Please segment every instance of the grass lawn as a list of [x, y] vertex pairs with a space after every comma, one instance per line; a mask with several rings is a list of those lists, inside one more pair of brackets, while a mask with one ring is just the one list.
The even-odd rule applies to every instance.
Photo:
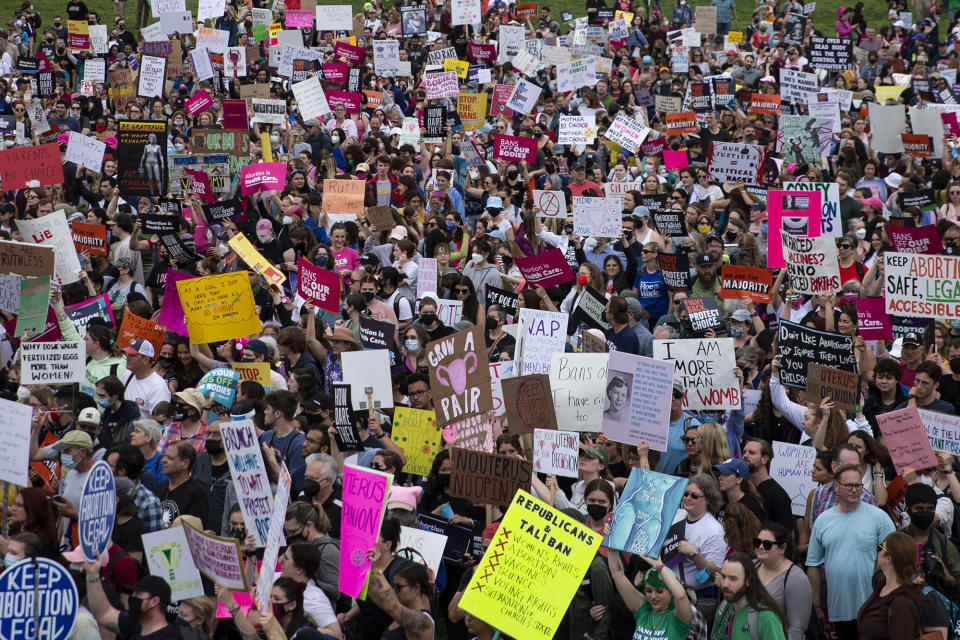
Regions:
[[[825, 37], [836, 37], [837, 6], [853, 6], [855, 0], [842, 1], [838, 0], [817, 0], [815, 9], [812, 14], [815, 26]], [[34, 4], [42, 17], [44, 26], [51, 26], [53, 16], [59, 13], [65, 16], [66, 0], [34, 0]], [[583, 0], [545, 0], [555, 16], [559, 16], [561, 11], [567, 10], [572, 11], [576, 16], [585, 15]], [[101, 24], [113, 25], [114, 8], [112, 0], [85, 0], [89, 9], [98, 13], [101, 17]], [[886, 23], [886, 3], [877, 1], [866, 3], [865, 12], [867, 23], [879, 27]], [[749, 22], [753, 11], [756, 5], [754, 0], [737, 0], [737, 18], [733, 26], [733, 30], [742, 30]], [[132, 31], [137, 0], [128, 0], [126, 10], [127, 25]], [[661, 9], [663, 14], [668, 17], [672, 13], [673, 0], [662, 0]], [[198, 0], [187, 0], [186, 7], [195, 13], [197, 8]], [[357, 1], [352, 1], [355, 13], [359, 13], [365, 0]], [[12, 1], [5, 13], [7, 19], [12, 19]], [[319, 4], [340, 4], [343, 0], [336, 0], [329, 2], [318, 0]], [[709, 0], [694, 0], [694, 5], [709, 4]]]

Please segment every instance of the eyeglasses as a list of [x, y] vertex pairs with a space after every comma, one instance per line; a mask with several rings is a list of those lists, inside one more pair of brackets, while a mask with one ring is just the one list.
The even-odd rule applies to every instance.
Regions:
[[773, 540], [765, 540], [758, 538], [754, 538], [753, 541], [754, 548], [762, 548], [768, 551], [772, 549], [772, 547], [779, 543]]
[[425, 389], [423, 390], [408, 390], [408, 397], [412, 398], [421, 396], [428, 393], [429, 389]]
[[848, 250], [852, 248], [852, 245], [848, 244], [841, 244], [837, 246], [841, 249], [843, 249]]
[[674, 391], [673, 394], [673, 399], [682, 399], [683, 397], [683, 393], [676, 391]]
[[642, 249], [641, 252], [641, 254], [656, 254], [657, 252], [653, 250]]
[[701, 498], [704, 497], [704, 494], [698, 494], [691, 492], [685, 492], [682, 497], [688, 498], [692, 498], [690, 499], [696, 500]]
[[860, 491], [863, 487], [863, 483], [842, 483], [838, 481], [836, 484], [840, 487], [844, 488], [848, 490], [855, 490]]

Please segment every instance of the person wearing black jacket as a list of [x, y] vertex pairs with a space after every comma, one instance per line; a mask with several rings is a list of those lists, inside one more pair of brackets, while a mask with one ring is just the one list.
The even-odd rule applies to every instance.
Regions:
[[907, 396], [899, 382], [902, 376], [902, 371], [898, 363], [891, 359], [880, 359], [874, 370], [874, 382], [869, 385], [869, 391], [863, 407], [863, 414], [871, 425], [875, 437], [880, 437], [880, 433], [876, 416], [892, 411], [899, 405], [907, 400]]

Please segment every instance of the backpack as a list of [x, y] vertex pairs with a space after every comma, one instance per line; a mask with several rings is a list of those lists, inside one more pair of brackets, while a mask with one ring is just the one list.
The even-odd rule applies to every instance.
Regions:
[[[758, 622], [759, 612], [748, 605], [747, 625], [751, 640], [760, 640], [758, 629], [759, 629]], [[732, 608], [728, 602], [724, 601], [717, 613], [715, 625], [719, 623], [719, 621], [725, 617], [727, 611]], [[731, 616], [735, 615], [735, 612], [730, 612]]]
[[938, 598], [943, 604], [949, 617], [948, 640], [958, 640], [960, 637], [960, 607], [937, 590], [926, 584], [922, 586], [922, 591], [925, 597], [933, 596]]
[[115, 564], [121, 557], [130, 557], [136, 565], [137, 569], [137, 580], [149, 575], [149, 571], [145, 565], [129, 555], [129, 553], [118, 546], [116, 551], [111, 552], [109, 560], [104, 570], [104, 578], [101, 583], [106, 596], [113, 606], [123, 611], [123, 608], [119, 594], [114, 584], [114, 570]]

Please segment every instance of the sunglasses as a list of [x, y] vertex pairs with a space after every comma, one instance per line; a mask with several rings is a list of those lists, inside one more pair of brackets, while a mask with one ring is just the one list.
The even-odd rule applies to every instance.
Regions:
[[681, 439], [684, 444], [692, 444], [696, 441], [696, 437], [682, 437]]
[[841, 244], [839, 245], [838, 245], [840, 249], [851, 249], [852, 247], [852, 245], [848, 244]]
[[673, 393], [673, 398], [676, 399], [681, 399], [683, 398], [683, 394], [679, 392], [675, 391]]
[[763, 540], [759, 538], [754, 538], [753, 541], [754, 548], [762, 548], [768, 551], [772, 549], [778, 542], [771, 540]]
[[455, 288], [454, 291], [457, 294], [469, 294], [470, 292], [471, 291], [467, 288]]
[[682, 496], [686, 498], [688, 497], [695, 500], [704, 497], [704, 494], [699, 494], [691, 492], [685, 492]]

